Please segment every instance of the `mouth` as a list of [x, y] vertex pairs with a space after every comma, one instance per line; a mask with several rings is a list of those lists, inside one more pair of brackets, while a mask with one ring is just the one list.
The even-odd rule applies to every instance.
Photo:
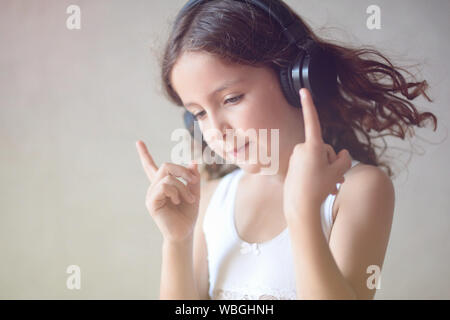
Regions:
[[229, 151], [227, 151], [228, 154], [236, 156], [239, 153], [245, 150], [249, 144], [249, 143], [248, 141], [245, 145], [237, 149], [238, 148], [235, 148]]

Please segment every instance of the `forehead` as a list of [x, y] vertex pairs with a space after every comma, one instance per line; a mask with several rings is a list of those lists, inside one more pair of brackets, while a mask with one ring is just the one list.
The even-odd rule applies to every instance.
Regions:
[[192, 96], [196, 93], [209, 93], [224, 82], [238, 78], [250, 79], [255, 72], [255, 67], [229, 63], [219, 58], [204, 52], [184, 52], [175, 63], [171, 73], [171, 83], [176, 92], [182, 97]]

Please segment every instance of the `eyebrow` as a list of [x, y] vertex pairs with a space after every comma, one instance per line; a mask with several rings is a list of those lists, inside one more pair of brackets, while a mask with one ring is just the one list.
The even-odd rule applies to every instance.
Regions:
[[[229, 81], [226, 82], [219, 87], [212, 91], [209, 95], [210, 96], [212, 96], [234, 85], [243, 81], [245, 79], [241, 78], [237, 78], [237, 79]], [[186, 107], [197, 103], [191, 102], [189, 102], [183, 105]]]

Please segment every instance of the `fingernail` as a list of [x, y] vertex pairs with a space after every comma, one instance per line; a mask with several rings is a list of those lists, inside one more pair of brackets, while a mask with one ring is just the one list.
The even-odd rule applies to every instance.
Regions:
[[302, 89], [304, 88], [300, 89], [300, 95], [302, 99], [306, 98], [306, 94], [304, 89]]

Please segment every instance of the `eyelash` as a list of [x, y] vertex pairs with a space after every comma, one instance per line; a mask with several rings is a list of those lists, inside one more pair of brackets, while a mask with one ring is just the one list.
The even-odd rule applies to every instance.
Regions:
[[[240, 101], [244, 95], [243, 94], [232, 98], [226, 99], [225, 102], [232, 100], [236, 102], [233, 103], [236, 103]], [[193, 114], [194, 119], [198, 120], [202, 115], [203, 113], [204, 115], [204, 111], [202, 111], [196, 114]]]

